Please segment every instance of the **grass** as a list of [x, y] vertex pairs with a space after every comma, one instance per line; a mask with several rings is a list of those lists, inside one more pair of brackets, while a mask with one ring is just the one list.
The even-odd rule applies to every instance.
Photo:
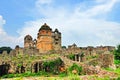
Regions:
[[74, 75], [68, 75], [70, 76], [62, 77], [55, 76], [49, 77], [38, 76], [30, 77], [19, 77], [15, 78], [3, 79], [4, 80], [32, 80], [30, 79], [37, 80], [120, 80], [120, 77], [116, 79], [110, 79], [110, 77], [109, 76], [103, 77], [99, 77], [95, 75], [90, 75], [85, 78], [80, 77], [82, 76]]
[[99, 77], [95, 75], [91, 76], [90, 77], [89, 75], [88, 80], [111, 80], [109, 76], [103, 77]]
[[120, 60], [116, 60], [115, 58], [114, 63], [120, 65]]
[[64, 72], [60, 72], [62, 73], [59, 73], [59, 77], [64, 77], [68, 76], [68, 74]]
[[42, 76], [46, 77], [50, 76], [51, 73], [43, 72], [45, 71], [41, 71], [37, 73], [25, 72], [27, 73], [15, 74], [8, 74], [1, 77], [2, 78], [9, 78], [22, 77], [27, 77], [38, 76]]
[[105, 70], [113, 72], [118, 74], [119, 76], [120, 74], [120, 68], [116, 68], [115, 70], [111, 68], [104, 68]]
[[120, 68], [114, 69], [116, 70], [109, 68], [105, 68], [105, 70], [116, 73], [118, 78], [115, 80], [120, 80]]
[[[3, 79], [4, 80], [27, 80], [25, 79], [29, 80], [33, 79], [34, 80], [81, 80], [80, 77], [81, 76], [77, 76], [73, 75], [74, 76], [61, 77], [57, 77], [59, 76], [55, 77], [57, 76], [49, 77], [38, 76], [32, 77], [19, 77], [13, 78]], [[2, 80], [2, 79], [1, 79], [1, 80]]]

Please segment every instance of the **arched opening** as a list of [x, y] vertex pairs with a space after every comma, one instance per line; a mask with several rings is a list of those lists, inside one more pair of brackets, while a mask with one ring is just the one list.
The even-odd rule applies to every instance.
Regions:
[[10, 64], [5, 64], [7, 63], [0, 65], [0, 76], [2, 76], [9, 73], [8, 72], [8, 71], [10, 67]]

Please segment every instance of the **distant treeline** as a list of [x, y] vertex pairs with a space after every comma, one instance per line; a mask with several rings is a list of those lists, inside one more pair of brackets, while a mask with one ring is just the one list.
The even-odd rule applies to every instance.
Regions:
[[4, 53], [3, 52], [3, 51], [7, 51], [8, 55], [12, 49], [11, 47], [0, 47], [0, 54]]

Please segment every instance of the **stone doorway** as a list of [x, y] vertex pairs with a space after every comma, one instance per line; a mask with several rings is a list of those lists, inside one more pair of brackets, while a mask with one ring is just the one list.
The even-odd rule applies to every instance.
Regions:
[[3, 64], [1, 65], [0, 66], [0, 76], [4, 76], [2, 75], [8, 74], [8, 71], [10, 67], [10, 64]]

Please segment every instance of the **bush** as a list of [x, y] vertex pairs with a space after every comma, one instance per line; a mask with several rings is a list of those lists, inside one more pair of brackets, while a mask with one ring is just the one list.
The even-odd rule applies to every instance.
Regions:
[[120, 77], [119, 77], [115, 80], [120, 80]]
[[71, 67], [68, 68], [69, 72], [73, 74], [73, 70], [76, 70], [78, 75], [80, 75], [82, 71], [82, 67], [77, 65], [77, 64], [74, 63]]
[[70, 54], [69, 56], [68, 54], [68, 58], [72, 60], [76, 59], [75, 58], [75, 55], [74, 54]]
[[116, 60], [120, 60], [120, 45], [118, 45], [116, 50], [114, 52], [115, 58]]
[[59, 65], [60, 67], [63, 63], [63, 61], [59, 58], [53, 61], [47, 61], [43, 63], [43, 67], [45, 72], [49, 72], [54, 74], [58, 74], [59, 70], [58, 69]]
[[115, 65], [116, 64], [120, 64], [120, 60], [114, 60]]

